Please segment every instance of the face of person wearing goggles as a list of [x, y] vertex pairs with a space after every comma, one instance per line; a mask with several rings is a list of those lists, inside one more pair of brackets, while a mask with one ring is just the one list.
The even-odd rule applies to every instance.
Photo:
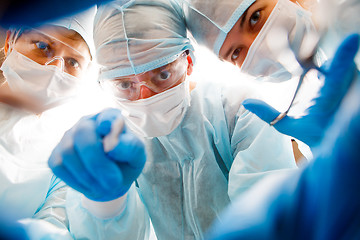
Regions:
[[1, 95], [0, 102], [20, 108], [24, 108], [38, 113], [61, 104], [76, 95], [77, 90], [82, 84], [81, 80], [85, 73], [91, 61], [91, 57], [88, 45], [78, 32], [58, 26], [50, 25], [35, 29], [17, 29], [8, 31], [4, 49], [5, 55], [5, 60], [1, 66], [6, 82], [0, 86], [0, 91]]
[[111, 92], [118, 100], [129, 100], [133, 101], [148, 98], [174, 87], [184, 82], [186, 75], [190, 75], [192, 71], [192, 60], [188, 53], [189, 52], [184, 52], [173, 62], [164, 66], [157, 68], [153, 70], [136, 75], [121, 77], [114, 79], [107, 79], [100, 81], [103, 88]]
[[80, 78], [89, 64], [91, 59], [89, 49], [86, 43], [78, 33], [72, 30], [57, 26], [48, 26], [40, 28], [24, 30], [20, 35], [12, 33], [8, 31], [4, 50], [6, 55], [8, 54], [8, 50], [14, 49], [30, 59], [42, 65], [55, 65], [62, 69], [65, 72], [75, 77]]
[[269, 16], [272, 11], [278, 0], [257, 0], [247, 9], [235, 24], [233, 28], [229, 32], [220, 50], [219, 55], [220, 59], [230, 62], [240, 68], [243, 63], [251, 45], [259, 33]]

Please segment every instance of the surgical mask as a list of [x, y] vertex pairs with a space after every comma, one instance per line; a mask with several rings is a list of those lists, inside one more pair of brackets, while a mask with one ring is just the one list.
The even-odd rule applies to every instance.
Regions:
[[[11, 90], [18, 93], [24, 94], [30, 97], [35, 101], [40, 103], [42, 107], [46, 108], [46, 109], [60, 105], [65, 101], [74, 96], [81, 83], [79, 79], [67, 73], [63, 72], [63, 70], [53, 65], [43, 65], [39, 64], [13, 49], [6, 58], [0, 69], [2, 70]], [[52, 60], [46, 63], [49, 64]]]
[[297, 61], [297, 56], [308, 49], [313, 49], [308, 44], [316, 44], [318, 36], [314, 25], [311, 19], [311, 14], [295, 4], [288, 0], [279, 0], [260, 32], [252, 44], [241, 68], [241, 71], [257, 77], [260, 76], [267, 76], [269, 81], [278, 82], [291, 79], [293, 75], [300, 75], [303, 70]]
[[118, 100], [123, 115], [125, 116], [126, 122], [130, 129], [140, 136], [147, 137], [156, 137], [168, 135], [180, 124], [185, 114], [187, 109], [190, 105], [190, 100], [189, 81], [185, 80], [184, 82], [168, 90], [148, 98], [135, 101], [123, 100]]

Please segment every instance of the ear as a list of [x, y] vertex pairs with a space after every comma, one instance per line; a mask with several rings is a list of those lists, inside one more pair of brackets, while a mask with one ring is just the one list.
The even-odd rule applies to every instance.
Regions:
[[4, 48], [4, 53], [5, 57], [7, 56], [9, 52], [8, 52], [10, 48], [10, 41], [11, 31], [8, 30], [6, 33], [6, 36]]
[[188, 55], [187, 58], [188, 64], [187, 71], [187, 75], [190, 76], [192, 74], [193, 70], [193, 63], [192, 59], [190, 55]]

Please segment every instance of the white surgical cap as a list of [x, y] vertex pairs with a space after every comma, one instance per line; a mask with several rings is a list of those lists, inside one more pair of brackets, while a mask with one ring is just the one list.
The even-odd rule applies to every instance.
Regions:
[[223, 44], [227, 34], [242, 15], [256, 0], [177, 0], [183, 5], [187, 26], [192, 34], [199, 44], [203, 44], [211, 50], [218, 56], [220, 49]]
[[94, 19], [96, 12], [96, 6], [94, 6], [90, 8], [77, 14], [61, 18], [54, 21], [48, 22], [47, 24], [63, 27], [67, 29], [73, 30], [80, 34], [81, 36], [87, 44], [89, 48], [90, 52], [93, 58], [95, 55], [95, 50], [93, 38], [93, 25]]
[[185, 23], [182, 10], [180, 6], [177, 2], [169, 0], [130, 0], [125, 4], [121, 1], [116, 1], [99, 7], [94, 24], [94, 38], [96, 50], [97, 61], [101, 68], [99, 79], [110, 79], [123, 76], [137, 74], [158, 68], [174, 61], [184, 51], [193, 49], [187, 36]]

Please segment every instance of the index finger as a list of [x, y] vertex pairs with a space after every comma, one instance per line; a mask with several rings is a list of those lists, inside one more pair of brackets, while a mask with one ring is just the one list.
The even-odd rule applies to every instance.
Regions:
[[87, 119], [81, 123], [76, 130], [74, 134], [74, 147], [76, 151], [88, 172], [95, 178], [99, 180], [100, 184], [106, 189], [110, 189], [115, 187], [122, 183], [122, 174], [115, 163], [108, 158], [105, 153], [103, 149], [102, 139], [96, 132], [96, 125], [95, 121], [91, 119]]

